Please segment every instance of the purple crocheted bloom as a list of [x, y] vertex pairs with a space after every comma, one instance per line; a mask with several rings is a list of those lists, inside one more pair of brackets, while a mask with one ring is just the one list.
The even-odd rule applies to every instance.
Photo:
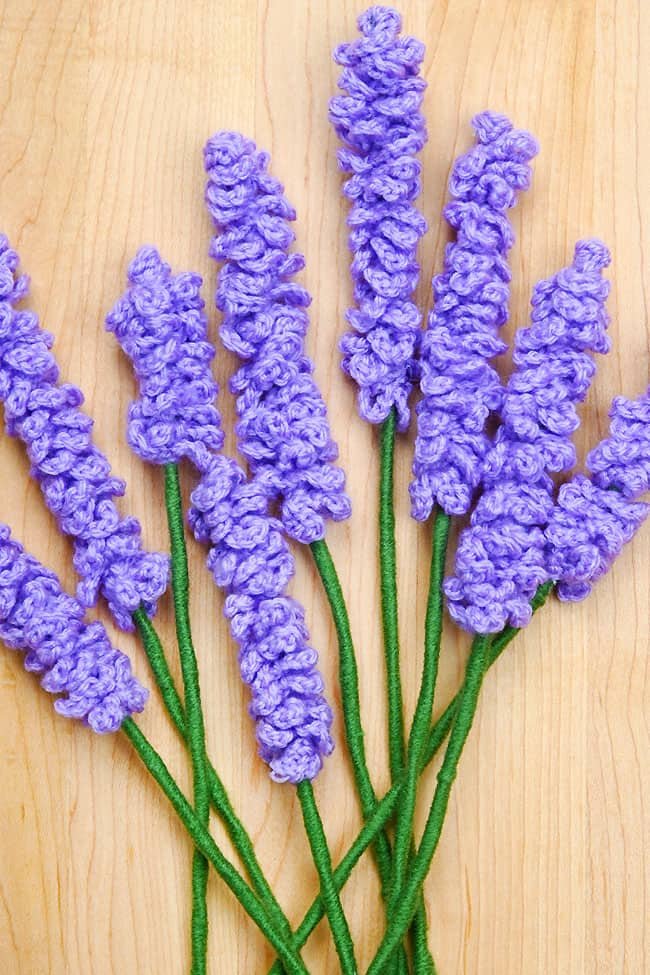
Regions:
[[475, 145], [455, 162], [450, 179], [450, 193], [455, 199], [444, 208], [444, 216], [457, 235], [446, 248], [444, 272], [433, 279], [434, 304], [420, 348], [420, 385], [423, 396], [417, 408], [418, 425], [413, 468], [414, 478], [410, 487], [413, 517], [424, 522], [436, 503], [448, 514], [462, 515], [469, 510], [491, 443], [484, 429], [490, 412], [499, 410], [504, 392], [498, 375], [488, 361], [506, 350], [506, 345], [498, 336], [498, 329], [507, 321], [510, 274], [507, 257], [515, 238], [506, 212], [516, 204], [518, 191], [528, 188], [531, 177], [530, 161], [539, 149], [530, 133], [514, 129], [507, 117], [486, 111], [472, 119], [477, 138]]
[[151, 614], [167, 585], [168, 557], [141, 550], [141, 527], [135, 518], [121, 518], [113, 499], [124, 494], [125, 483], [111, 475], [109, 461], [92, 442], [92, 420], [79, 410], [84, 397], [77, 387], [59, 383], [59, 369], [51, 352], [52, 336], [40, 328], [36, 314], [13, 307], [28, 293], [28, 278], [15, 276], [19, 258], [0, 234], [0, 399], [3, 403], [7, 432], [25, 442], [33, 475], [39, 483], [47, 505], [57, 519], [60, 529], [74, 539], [74, 565], [80, 577], [77, 596], [84, 607], [94, 605], [101, 590], [119, 627], [133, 629], [131, 614], [142, 604]]
[[301, 542], [309, 543], [324, 536], [326, 518], [342, 520], [350, 515], [350, 503], [344, 492], [344, 472], [333, 463], [339, 453], [330, 433], [325, 404], [313, 378], [313, 365], [305, 352], [304, 341], [309, 321], [306, 309], [311, 302], [307, 291], [292, 278], [305, 265], [302, 255], [288, 252], [294, 236], [289, 224], [296, 216], [283, 194], [283, 186], [267, 172], [268, 155], [257, 150], [255, 144], [236, 133], [220, 132], [207, 143], [204, 154], [207, 175], [206, 203], [220, 234], [212, 240], [211, 255], [225, 264], [220, 270], [216, 304], [225, 314], [220, 333], [225, 346], [246, 362], [231, 379], [230, 388], [236, 394], [239, 419], [236, 429], [240, 448], [267, 497], [281, 499], [281, 519], [286, 533]]
[[157, 464], [176, 463], [186, 456], [201, 472], [209, 468], [212, 452], [221, 449], [223, 438], [220, 419], [215, 403], [218, 387], [209, 367], [216, 351], [207, 340], [207, 324], [200, 290], [202, 283], [200, 276], [189, 272], [172, 276], [171, 270], [153, 247], [142, 247], [131, 263], [128, 274], [131, 286], [106, 318], [106, 328], [112, 331], [133, 363], [140, 388], [140, 398], [130, 406], [128, 421], [128, 441], [133, 450], [146, 461]]
[[620, 396], [614, 399], [611, 410], [610, 436], [599, 444], [587, 457], [587, 466], [593, 475], [591, 479], [579, 474], [560, 488], [556, 505], [546, 531], [548, 570], [550, 577], [558, 581], [557, 590], [560, 599], [578, 601], [588, 596], [594, 582], [608, 571], [624, 544], [631, 539], [650, 512], [650, 505], [639, 501], [639, 497], [650, 490], [650, 386], [647, 392], [634, 401]]
[[353, 329], [342, 338], [343, 370], [357, 383], [359, 412], [366, 421], [381, 424], [395, 407], [399, 429], [406, 430], [409, 420], [408, 398], [415, 378], [415, 354], [420, 332], [421, 315], [411, 299], [420, 275], [416, 255], [419, 238], [426, 232], [426, 221], [412, 204], [420, 192], [420, 163], [416, 157], [426, 143], [426, 125], [420, 109], [426, 84], [419, 73], [425, 45], [411, 37], [400, 37], [401, 19], [394, 9], [375, 5], [359, 16], [358, 25], [362, 38], [336, 48], [334, 61], [344, 68], [338, 85], [345, 94], [330, 100], [330, 118], [344, 146], [337, 154], [341, 170], [352, 175], [343, 188], [351, 204], [349, 245], [354, 256], [351, 267], [356, 305], [346, 316]]
[[330, 731], [332, 713], [323, 696], [323, 682], [317, 668], [317, 653], [310, 646], [302, 607], [284, 592], [294, 572], [294, 562], [279, 522], [267, 515], [268, 500], [258, 479], [248, 481], [238, 464], [219, 454], [192, 494], [191, 525], [198, 540], [211, 543], [208, 565], [218, 586], [227, 590], [225, 613], [238, 646], [241, 675], [253, 694], [249, 712], [255, 720], [260, 754], [270, 767], [273, 780], [296, 782], [315, 777], [333, 747]]
[[451, 616], [470, 632], [499, 632], [507, 623], [521, 628], [531, 617], [530, 602], [539, 584], [549, 579], [543, 532], [552, 514], [554, 489], [550, 473], [569, 469], [576, 463], [575, 449], [570, 437], [580, 423], [574, 406], [585, 398], [596, 368], [590, 353], [608, 351], [606, 301], [609, 285], [601, 276], [610, 259], [606, 247], [597, 240], [578, 242], [572, 265], [537, 285], [533, 294], [532, 325], [516, 334], [514, 359], [515, 368], [507, 386], [501, 411], [502, 421], [494, 445], [486, 457], [482, 494], [472, 514], [470, 527], [462, 532], [456, 558], [456, 574], [445, 583]]
[[24, 661], [25, 669], [42, 675], [41, 684], [49, 693], [65, 695], [56, 700], [54, 706], [59, 714], [80, 719], [98, 733], [117, 731], [126, 717], [142, 710], [148, 694], [132, 674], [129, 658], [112, 646], [102, 623], [84, 623], [84, 607], [74, 598], [63, 591], [57, 576], [24, 551], [20, 544], [11, 538], [9, 527], [0, 523], [0, 640], [11, 648], [27, 651]]

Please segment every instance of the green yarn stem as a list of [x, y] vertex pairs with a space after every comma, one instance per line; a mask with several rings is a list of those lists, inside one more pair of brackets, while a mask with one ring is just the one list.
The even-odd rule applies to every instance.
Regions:
[[[461, 691], [459, 691], [436, 722], [430, 733], [424, 754], [423, 768], [430, 764], [448, 734], [454, 720], [460, 697]], [[489, 648], [486, 671], [491, 667], [521, 630], [521, 628], [507, 626], [495, 636]], [[539, 586], [531, 602], [531, 607], [534, 614], [544, 606], [555, 585], [552, 581]]]
[[[380, 434], [379, 525], [379, 557], [381, 604], [387, 692], [388, 718], [389, 762], [392, 784], [402, 777], [405, 762], [403, 701], [401, 682], [398, 612], [397, 569], [394, 504], [394, 461], [397, 419], [397, 410], [393, 407], [381, 427]], [[426, 910], [423, 899], [417, 910], [416, 920], [411, 935], [415, 971], [424, 975], [430, 975], [435, 965], [428, 947]], [[404, 956], [398, 961], [397, 972], [401, 974], [407, 970]], [[393, 853], [391, 886], [394, 882], [395, 861]]]
[[[378, 801], [363, 827], [338, 866], [334, 870], [334, 881], [338, 889], [344, 886], [360, 858], [392, 816], [401, 794], [402, 782], [398, 782]], [[423, 767], [430, 764], [445, 740], [453, 723], [460, 696], [459, 691], [430, 730], [423, 758]], [[324, 907], [320, 898], [316, 898], [293, 936], [292, 944], [298, 949], [302, 948], [317, 925], [324, 917]], [[507, 627], [494, 640], [489, 649], [487, 669], [493, 665], [501, 654], [519, 632], [519, 628]], [[534, 613], [544, 605], [553, 587], [553, 582], [539, 587], [531, 603]], [[268, 975], [281, 975], [282, 969], [280, 962], [276, 961]]]
[[416, 909], [419, 895], [439, 841], [453, 782], [456, 777], [459, 759], [471, 728], [476, 711], [480, 690], [489, 658], [489, 649], [492, 637], [488, 635], [477, 635], [473, 642], [444, 759], [437, 777], [437, 785], [420, 845], [409, 867], [408, 878], [400, 891], [384, 937], [376, 954], [367, 971], [367, 975], [377, 975], [384, 971], [410, 924]]
[[395, 910], [407, 870], [413, 832], [418, 780], [422, 765], [422, 759], [431, 725], [435, 691], [437, 680], [443, 617], [443, 580], [450, 525], [450, 517], [438, 508], [433, 529], [433, 543], [428, 601], [425, 624], [425, 647], [421, 683], [408, 743], [406, 770], [401, 800], [397, 815], [393, 862], [392, 888], [389, 903], [389, 917]]
[[[339, 644], [339, 675], [346, 740], [352, 763], [353, 771], [364, 819], [369, 817], [378, 801], [370, 777], [366, 759], [363, 730], [361, 725], [358, 671], [348, 615], [339, 579], [327, 544], [323, 539], [311, 543], [310, 547], [331, 609]], [[390, 875], [391, 849], [387, 836], [381, 832], [377, 836], [374, 850], [383, 884], [388, 882]]]
[[[310, 548], [330, 606], [339, 644], [339, 680], [346, 740], [364, 820], [369, 818], [377, 803], [377, 796], [371, 781], [366, 759], [363, 730], [361, 726], [358, 670], [346, 604], [336, 569], [325, 540], [318, 540], [310, 544]], [[383, 896], [387, 899], [391, 872], [392, 851], [386, 832], [382, 828], [373, 840], [373, 852], [380, 876]], [[407, 971], [405, 954], [401, 952], [399, 956], [399, 975]]]
[[176, 783], [164, 762], [132, 718], [126, 718], [122, 725], [122, 729], [131, 742], [141, 760], [170, 802], [196, 846], [212, 865], [264, 936], [277, 952], [288, 975], [309, 975], [297, 951], [278, 930], [265, 911], [263, 906], [241, 875], [221, 851]]
[[380, 438], [379, 536], [379, 554], [381, 605], [387, 685], [389, 744], [389, 761], [392, 783], [402, 775], [404, 764], [404, 729], [399, 647], [394, 498], [394, 454], [396, 431], [396, 411], [394, 407], [381, 427]]
[[341, 902], [338, 889], [334, 881], [331, 858], [321, 818], [316, 803], [311, 780], [304, 780], [297, 785], [297, 791], [302, 811], [304, 824], [312, 855], [320, 880], [321, 899], [324, 905], [332, 933], [336, 951], [339, 958], [343, 975], [356, 975], [357, 969], [351, 935]]
[[[176, 464], [167, 464], [164, 469], [166, 510], [171, 548], [171, 574], [175, 624], [184, 690], [187, 738], [193, 771], [193, 790], [195, 811], [202, 825], [208, 827], [210, 803], [207, 775], [207, 758], [203, 712], [201, 702], [198, 665], [192, 638], [189, 614], [189, 574], [184, 532], [181, 489], [178, 468]], [[192, 873], [192, 897], [191, 940], [192, 952], [191, 975], [205, 975], [207, 964], [208, 919], [207, 904], [208, 861], [196, 847], [193, 852]]]
[[[367, 849], [373, 842], [379, 832], [390, 818], [400, 795], [400, 787], [398, 783], [376, 805], [375, 810], [365, 824], [340, 863], [333, 872], [333, 879], [337, 890], [341, 889], [349, 878], [354, 867]], [[297, 949], [302, 947], [325, 914], [325, 907], [322, 899], [319, 895], [313, 902], [292, 939], [292, 945]], [[281, 975], [282, 969], [280, 961], [276, 961], [270, 970], [269, 975]]]
[[428, 926], [423, 895], [421, 894], [421, 904], [418, 904], [410, 929], [410, 934], [413, 962], [413, 970], [416, 975], [437, 975], [435, 963], [429, 947], [428, 938]]
[[[241, 859], [253, 887], [275, 925], [288, 942], [292, 936], [291, 927], [265, 876], [257, 858], [252, 841], [245, 827], [235, 812], [224, 784], [212, 764], [208, 760], [207, 773], [211, 804], [223, 823], [230, 838]], [[187, 732], [184, 708], [172, 677], [159, 636], [143, 608], [139, 608], [133, 615], [150, 666], [167, 711], [181, 737], [187, 742]]]

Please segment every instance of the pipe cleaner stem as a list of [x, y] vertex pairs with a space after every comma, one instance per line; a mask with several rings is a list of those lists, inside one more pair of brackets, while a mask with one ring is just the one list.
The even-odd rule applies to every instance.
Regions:
[[[377, 803], [362, 829], [339, 864], [334, 871], [334, 881], [338, 889], [344, 886], [358, 861], [392, 816], [401, 794], [402, 781], [395, 784]], [[429, 765], [444, 742], [453, 723], [459, 702], [460, 692], [458, 692], [434, 725], [429, 734], [423, 759], [423, 767]], [[298, 949], [302, 948], [317, 925], [324, 917], [324, 908], [320, 898], [316, 898], [293, 936], [292, 944]], [[490, 668], [519, 632], [518, 628], [507, 626], [496, 637], [490, 646], [486, 670]], [[539, 588], [531, 603], [534, 613], [544, 605], [553, 587], [550, 581]], [[268, 975], [281, 975], [282, 967], [277, 960]]]
[[[379, 536], [379, 558], [381, 605], [386, 676], [388, 714], [389, 762], [392, 784], [402, 776], [405, 761], [403, 700], [401, 682], [400, 653], [398, 615], [397, 570], [394, 500], [394, 464], [397, 418], [397, 412], [394, 406], [380, 428]], [[423, 900], [418, 908], [415, 925], [411, 933], [415, 971], [423, 975], [431, 975], [434, 965], [428, 946], [426, 909]], [[397, 971], [405, 971], [403, 962]], [[392, 877], [395, 869], [394, 853], [393, 858]]]
[[[207, 828], [210, 805], [207, 775], [207, 759], [204, 721], [201, 700], [198, 665], [192, 637], [189, 613], [189, 576], [182, 507], [182, 501], [178, 468], [176, 464], [166, 464], [164, 470], [166, 511], [171, 548], [171, 575], [175, 625], [184, 691], [187, 737], [192, 764], [194, 804], [196, 813], [202, 825]], [[209, 865], [207, 859], [195, 847], [192, 864], [192, 901], [191, 934], [192, 956], [191, 975], [205, 975], [207, 963], [208, 916], [207, 911], [207, 886]]]
[[[339, 679], [346, 740], [364, 820], [368, 819], [377, 804], [377, 796], [369, 774], [365, 751], [363, 730], [361, 726], [358, 670], [348, 614], [339, 578], [327, 544], [324, 540], [316, 540], [310, 547], [330, 606], [339, 644]], [[388, 896], [391, 868], [392, 851], [386, 832], [382, 829], [374, 838], [373, 851], [380, 877], [384, 899]], [[400, 953], [400, 975], [407, 970], [405, 954]]]
[[[326, 542], [319, 540], [311, 543], [310, 547], [330, 606], [339, 644], [339, 675], [346, 740], [352, 763], [354, 775], [363, 815], [366, 820], [377, 804], [377, 796], [370, 777], [366, 759], [363, 730], [361, 726], [358, 670], [347, 610], [338, 575]], [[385, 833], [379, 833], [376, 839], [375, 854], [383, 884], [389, 879], [391, 855], [390, 843]]]
[[435, 963], [429, 947], [428, 938], [428, 925], [423, 895], [421, 894], [421, 901], [416, 910], [410, 929], [413, 963], [413, 970], [416, 975], [437, 975]]
[[[226, 789], [215, 768], [208, 759], [207, 773], [211, 802], [243, 863], [254, 890], [278, 929], [288, 941], [292, 936], [291, 927], [264, 874], [256, 855], [252, 841], [244, 825], [235, 812]], [[185, 712], [168, 665], [160, 639], [150, 619], [142, 607], [134, 613], [134, 620], [143, 643], [150, 667], [166, 708], [179, 734], [187, 743], [187, 732]]]
[[344, 913], [339, 894], [339, 889], [334, 882], [331, 858], [322, 822], [315, 799], [312, 782], [306, 778], [296, 786], [302, 811], [306, 834], [309, 842], [313, 860], [319, 875], [320, 883], [321, 899], [325, 909], [333, 936], [335, 948], [340, 961], [343, 975], [357, 975], [357, 968], [350, 930]]
[[[339, 865], [333, 870], [333, 878], [337, 891], [345, 885], [358, 861], [367, 849], [374, 841], [378, 833], [390, 818], [400, 795], [400, 784], [395, 784], [377, 805], [374, 812], [366, 822]], [[297, 950], [304, 945], [325, 914], [325, 907], [321, 896], [316, 897], [295, 933], [291, 942]], [[269, 975], [281, 975], [282, 969], [281, 963], [278, 959], [269, 971]]]
[[491, 635], [477, 635], [474, 639], [467, 663], [464, 682], [460, 690], [458, 703], [442, 765], [437, 777], [437, 785], [421, 841], [416, 854], [410, 866], [408, 878], [400, 891], [384, 937], [376, 954], [367, 971], [367, 975], [377, 975], [384, 971], [410, 924], [417, 908], [418, 898], [439, 841], [453, 782], [456, 776], [460, 757], [475, 716], [480, 690], [488, 662]]
[[394, 911], [406, 875], [413, 832], [418, 780], [422, 765], [422, 759], [431, 725], [435, 691], [437, 680], [443, 617], [443, 580], [450, 525], [450, 517], [439, 508], [435, 516], [429, 590], [425, 626], [425, 643], [421, 683], [408, 743], [406, 769], [401, 801], [397, 815], [393, 862], [392, 886], [389, 904], [389, 916]]
[[396, 411], [394, 406], [381, 427], [380, 438], [379, 538], [380, 588], [384, 647], [387, 681], [389, 744], [389, 760], [392, 782], [401, 777], [404, 765], [404, 730], [399, 647], [395, 524], [394, 503], [394, 456], [396, 429]]
[[176, 783], [164, 762], [132, 718], [127, 718], [121, 726], [145, 766], [169, 800], [197, 848], [210, 862], [264, 936], [277, 952], [287, 973], [291, 975], [309, 975], [297, 951], [278, 930], [267, 914], [262, 904], [237, 870], [223, 854]]

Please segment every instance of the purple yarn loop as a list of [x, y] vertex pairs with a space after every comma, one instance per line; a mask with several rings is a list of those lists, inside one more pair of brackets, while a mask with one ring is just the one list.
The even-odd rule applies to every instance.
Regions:
[[140, 397], [129, 407], [127, 439], [132, 450], [146, 461], [156, 464], [176, 463], [187, 457], [201, 473], [209, 469], [213, 452], [221, 449], [223, 438], [220, 417], [215, 404], [218, 386], [212, 375], [211, 363], [216, 351], [207, 339], [207, 322], [200, 292], [202, 281], [199, 275], [189, 272], [174, 275], [154, 247], [141, 247], [128, 269], [130, 287], [116, 304], [106, 319], [106, 330], [113, 332], [125, 353], [131, 360], [139, 383]]
[[591, 478], [579, 473], [560, 488], [556, 504], [545, 533], [549, 576], [557, 581], [557, 591], [561, 600], [579, 601], [589, 594], [594, 583], [607, 572], [625, 544], [629, 542], [650, 513], [650, 505], [638, 499], [650, 490], [650, 388], [635, 400], [617, 397], [612, 401], [610, 435], [588, 454], [586, 465], [591, 474]]
[[132, 614], [142, 604], [150, 614], [167, 586], [168, 557], [142, 550], [140, 525], [135, 518], [121, 518], [113, 499], [124, 494], [125, 483], [111, 474], [109, 461], [92, 441], [92, 420], [80, 410], [84, 395], [73, 385], [59, 383], [59, 369], [51, 350], [53, 337], [41, 329], [36, 314], [14, 307], [28, 292], [28, 278], [17, 275], [18, 256], [0, 234], [0, 399], [3, 403], [7, 433], [24, 441], [30, 461], [32, 476], [38, 481], [48, 508], [54, 514], [62, 532], [74, 540], [74, 566], [80, 578], [76, 596], [85, 607], [94, 605], [101, 591], [118, 625], [127, 630], [133, 629]]
[[41, 675], [41, 685], [50, 693], [60, 695], [53, 705], [59, 714], [80, 719], [98, 733], [114, 732], [119, 728], [126, 717], [143, 710], [148, 693], [133, 676], [129, 659], [112, 645], [101, 622], [84, 622], [85, 609], [78, 600], [63, 591], [57, 576], [24, 551], [21, 545], [11, 537], [9, 527], [0, 523], [0, 640], [11, 648], [25, 651], [24, 665], [26, 670]]
[[342, 369], [357, 383], [359, 412], [366, 421], [381, 424], [395, 408], [400, 431], [407, 429], [410, 414], [408, 400], [416, 374], [415, 357], [420, 333], [421, 315], [411, 298], [418, 281], [417, 245], [426, 230], [426, 221], [413, 205], [421, 190], [421, 165], [416, 156], [427, 140], [426, 125], [420, 109], [426, 84], [419, 74], [425, 47], [412, 37], [400, 37], [401, 19], [395, 10], [375, 5], [357, 19], [361, 38], [336, 48], [334, 59], [343, 69], [338, 85], [344, 93], [331, 99], [329, 117], [343, 145], [338, 152], [339, 167], [351, 177], [344, 183], [344, 193], [352, 205], [348, 219], [350, 249], [353, 255], [351, 267], [356, 305], [345, 314], [352, 329], [341, 339]]
[[334, 749], [330, 732], [332, 713], [323, 695], [323, 681], [317, 667], [318, 653], [310, 646], [303, 608], [284, 592], [294, 572], [294, 562], [280, 522], [268, 515], [268, 498], [258, 479], [250, 480], [233, 460], [218, 454], [193, 492], [190, 523], [197, 540], [211, 544], [208, 564], [217, 585], [226, 591], [225, 613], [233, 636], [239, 646], [240, 673], [253, 694], [249, 710], [255, 722], [260, 756], [269, 764], [274, 781], [295, 783], [314, 778], [322, 767], [323, 758]]
[[477, 140], [470, 150], [455, 161], [448, 186], [453, 199], [442, 211], [456, 238], [446, 246], [444, 271], [432, 280], [434, 303], [420, 347], [420, 388], [423, 396], [417, 407], [417, 431], [411, 488], [412, 515], [421, 522], [429, 518], [436, 503], [450, 516], [468, 513], [492, 443], [485, 430], [488, 416], [499, 409], [504, 398], [501, 380], [489, 361], [507, 349], [497, 332], [507, 321], [511, 273], [506, 259], [515, 239], [506, 211], [515, 205], [518, 192], [529, 187], [531, 176], [530, 162], [539, 149], [531, 134], [516, 129], [506, 117], [493, 112], [483, 112], [472, 120]]
[[472, 514], [470, 526], [461, 533], [456, 558], [455, 574], [444, 583], [451, 616], [469, 631], [483, 633], [498, 632], [507, 624], [519, 627], [526, 625], [531, 615], [530, 602], [538, 586], [550, 578], [544, 532], [552, 516], [554, 488], [550, 473], [569, 470], [577, 460], [571, 437], [579, 423], [575, 405], [584, 400], [596, 369], [591, 354], [608, 351], [606, 300], [610, 285], [601, 276], [610, 259], [606, 247], [596, 239], [577, 243], [573, 264], [534, 287], [531, 326], [518, 332], [515, 341], [514, 370], [506, 388], [501, 409], [502, 424], [485, 459], [482, 482], [483, 491]]
[[296, 215], [284, 196], [283, 186], [267, 172], [269, 155], [258, 151], [253, 142], [234, 132], [220, 132], [209, 140], [204, 151], [207, 180], [205, 199], [218, 233], [212, 241], [211, 255], [222, 263], [215, 302], [224, 313], [220, 334], [224, 345], [245, 361], [229, 382], [237, 400], [238, 421], [236, 430], [239, 446], [267, 499], [280, 501], [280, 518], [288, 535], [306, 544], [324, 537], [326, 519], [343, 520], [351, 513], [343, 471], [333, 464], [339, 453], [330, 433], [325, 404], [313, 377], [313, 365], [305, 351], [305, 337], [309, 321], [306, 310], [311, 300], [306, 290], [292, 279], [304, 266], [303, 256], [289, 251], [295, 237], [289, 225]]

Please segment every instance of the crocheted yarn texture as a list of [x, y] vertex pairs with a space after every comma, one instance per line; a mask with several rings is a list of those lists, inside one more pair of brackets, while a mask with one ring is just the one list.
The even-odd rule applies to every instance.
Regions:
[[468, 512], [484, 469], [491, 442], [484, 429], [490, 413], [499, 409], [503, 399], [501, 380], [489, 361], [506, 350], [506, 344], [498, 337], [498, 329], [507, 322], [510, 274], [507, 257], [515, 238], [506, 211], [515, 205], [518, 192], [529, 187], [531, 176], [530, 162], [539, 148], [531, 134], [515, 129], [507, 117], [486, 111], [472, 120], [477, 139], [476, 144], [453, 164], [449, 187], [453, 199], [442, 212], [457, 236], [446, 248], [444, 272], [433, 279], [434, 304], [421, 345], [420, 360], [422, 398], [417, 407], [417, 433], [413, 470], [414, 477], [410, 488], [413, 517], [424, 522], [437, 504], [450, 516]]
[[592, 473], [591, 479], [580, 474], [561, 487], [551, 519], [546, 531], [548, 570], [551, 577], [558, 581], [557, 591], [562, 600], [581, 600], [590, 593], [593, 583], [606, 573], [626, 542], [630, 541], [650, 512], [650, 505], [637, 500], [650, 489], [650, 388], [635, 401], [618, 396], [614, 399], [610, 413], [611, 421], [610, 436], [599, 444], [587, 457], [587, 467]]
[[125, 493], [125, 483], [111, 475], [109, 462], [92, 441], [92, 420], [80, 410], [84, 395], [73, 385], [59, 383], [59, 369], [51, 351], [53, 337], [41, 329], [35, 313], [14, 308], [28, 293], [28, 278], [15, 275], [19, 259], [4, 236], [0, 235], [0, 399], [4, 404], [6, 431], [26, 443], [32, 474], [39, 483], [47, 505], [57, 519], [61, 531], [74, 539], [74, 564], [80, 579], [76, 595], [83, 606], [93, 606], [101, 590], [119, 627], [133, 629], [132, 613], [142, 604], [150, 614], [167, 586], [168, 557], [142, 551], [140, 525], [135, 518], [121, 518], [113, 499]]
[[549, 579], [544, 531], [552, 515], [554, 488], [550, 473], [564, 471], [575, 465], [576, 457], [571, 435], [580, 423], [574, 406], [585, 398], [596, 368], [590, 353], [609, 351], [605, 303], [609, 288], [601, 273], [610, 261], [608, 250], [596, 239], [577, 243], [573, 264], [535, 287], [532, 300], [532, 326], [516, 333], [513, 371], [506, 389], [501, 414], [502, 424], [485, 462], [482, 494], [472, 514], [470, 527], [462, 532], [457, 549], [455, 574], [444, 583], [451, 616], [470, 632], [497, 632], [507, 624], [519, 627], [527, 625], [532, 613], [530, 602], [538, 586]]
[[154, 464], [175, 463], [187, 457], [200, 472], [210, 467], [212, 452], [220, 449], [224, 441], [219, 413], [214, 402], [219, 390], [210, 368], [216, 350], [207, 340], [207, 323], [200, 291], [202, 280], [199, 275], [189, 272], [174, 275], [154, 247], [142, 247], [127, 269], [130, 287], [114, 307], [106, 319], [106, 329], [114, 333], [124, 351], [131, 360], [139, 383], [140, 398], [130, 405], [128, 417], [128, 443], [137, 455]]
[[311, 300], [306, 290], [292, 279], [304, 266], [303, 256], [288, 250], [295, 237], [288, 222], [295, 220], [295, 213], [283, 195], [283, 186], [267, 172], [268, 155], [258, 151], [253, 142], [236, 133], [222, 131], [208, 141], [204, 154], [207, 175], [206, 202], [219, 233], [213, 240], [210, 254], [224, 264], [220, 271], [215, 303], [225, 313], [220, 332], [223, 343], [246, 363], [232, 377], [229, 388], [236, 394], [239, 419], [236, 428], [239, 446], [266, 497], [279, 500], [281, 521], [287, 534], [305, 544], [324, 537], [326, 519], [343, 520], [351, 514], [343, 470], [333, 464], [339, 453], [331, 437], [325, 404], [313, 378], [313, 364], [305, 353], [304, 342], [309, 321], [306, 310]]
[[217, 584], [228, 592], [224, 609], [233, 635], [238, 644], [241, 675], [252, 691], [250, 712], [255, 721], [260, 754], [270, 767], [272, 779], [296, 783], [315, 777], [322, 765], [322, 759], [334, 749], [330, 733], [332, 713], [323, 695], [323, 682], [317, 668], [318, 654], [310, 646], [302, 607], [284, 592], [294, 572], [294, 563], [279, 521], [268, 516], [266, 493], [258, 480], [248, 481], [240, 467], [225, 456], [217, 456], [193, 493], [190, 523], [198, 540], [212, 544], [207, 562]]
[[310, 646], [302, 607], [284, 593], [295, 565], [279, 521], [269, 516], [266, 484], [257, 477], [251, 481], [235, 462], [219, 453], [223, 440], [221, 420], [216, 404], [218, 388], [209, 366], [216, 352], [207, 338], [207, 326], [200, 295], [201, 277], [190, 273], [173, 275], [154, 248], [141, 248], [129, 268], [130, 287], [107, 318], [107, 329], [113, 331], [131, 360], [139, 380], [140, 397], [129, 409], [129, 440], [137, 454], [152, 463], [167, 464], [187, 457], [202, 476], [191, 497], [189, 521], [197, 540], [211, 545], [207, 563], [217, 585], [226, 591], [225, 613], [239, 650], [240, 674], [252, 693], [250, 712], [255, 721], [260, 753], [275, 780], [297, 782], [315, 777], [333, 746], [330, 734], [332, 714], [322, 694], [323, 682], [317, 668], [318, 655]]
[[74, 598], [63, 591], [56, 575], [44, 567], [12, 538], [8, 527], [0, 523], [0, 640], [9, 647], [26, 651], [24, 662], [26, 670], [42, 675], [41, 684], [49, 692], [62, 695], [53, 704], [59, 714], [81, 719], [95, 731], [102, 733], [116, 731], [127, 716], [142, 710], [147, 698], [147, 692], [132, 675], [129, 658], [112, 646], [102, 623], [84, 623], [84, 607]]
[[411, 297], [417, 285], [419, 270], [415, 252], [427, 222], [412, 204], [421, 191], [421, 166], [416, 157], [426, 143], [426, 126], [420, 108], [426, 83], [419, 73], [425, 45], [411, 37], [400, 37], [401, 19], [395, 10], [375, 5], [357, 19], [361, 38], [336, 48], [334, 59], [343, 69], [338, 85], [345, 93], [330, 100], [330, 118], [344, 146], [338, 152], [339, 167], [351, 177], [344, 183], [344, 193], [353, 205], [348, 220], [355, 304], [346, 317], [352, 328], [341, 340], [343, 370], [358, 384], [359, 414], [370, 423], [381, 423], [395, 407], [400, 430], [405, 430], [409, 421], [408, 399], [416, 374], [415, 355], [419, 338], [421, 315]]

